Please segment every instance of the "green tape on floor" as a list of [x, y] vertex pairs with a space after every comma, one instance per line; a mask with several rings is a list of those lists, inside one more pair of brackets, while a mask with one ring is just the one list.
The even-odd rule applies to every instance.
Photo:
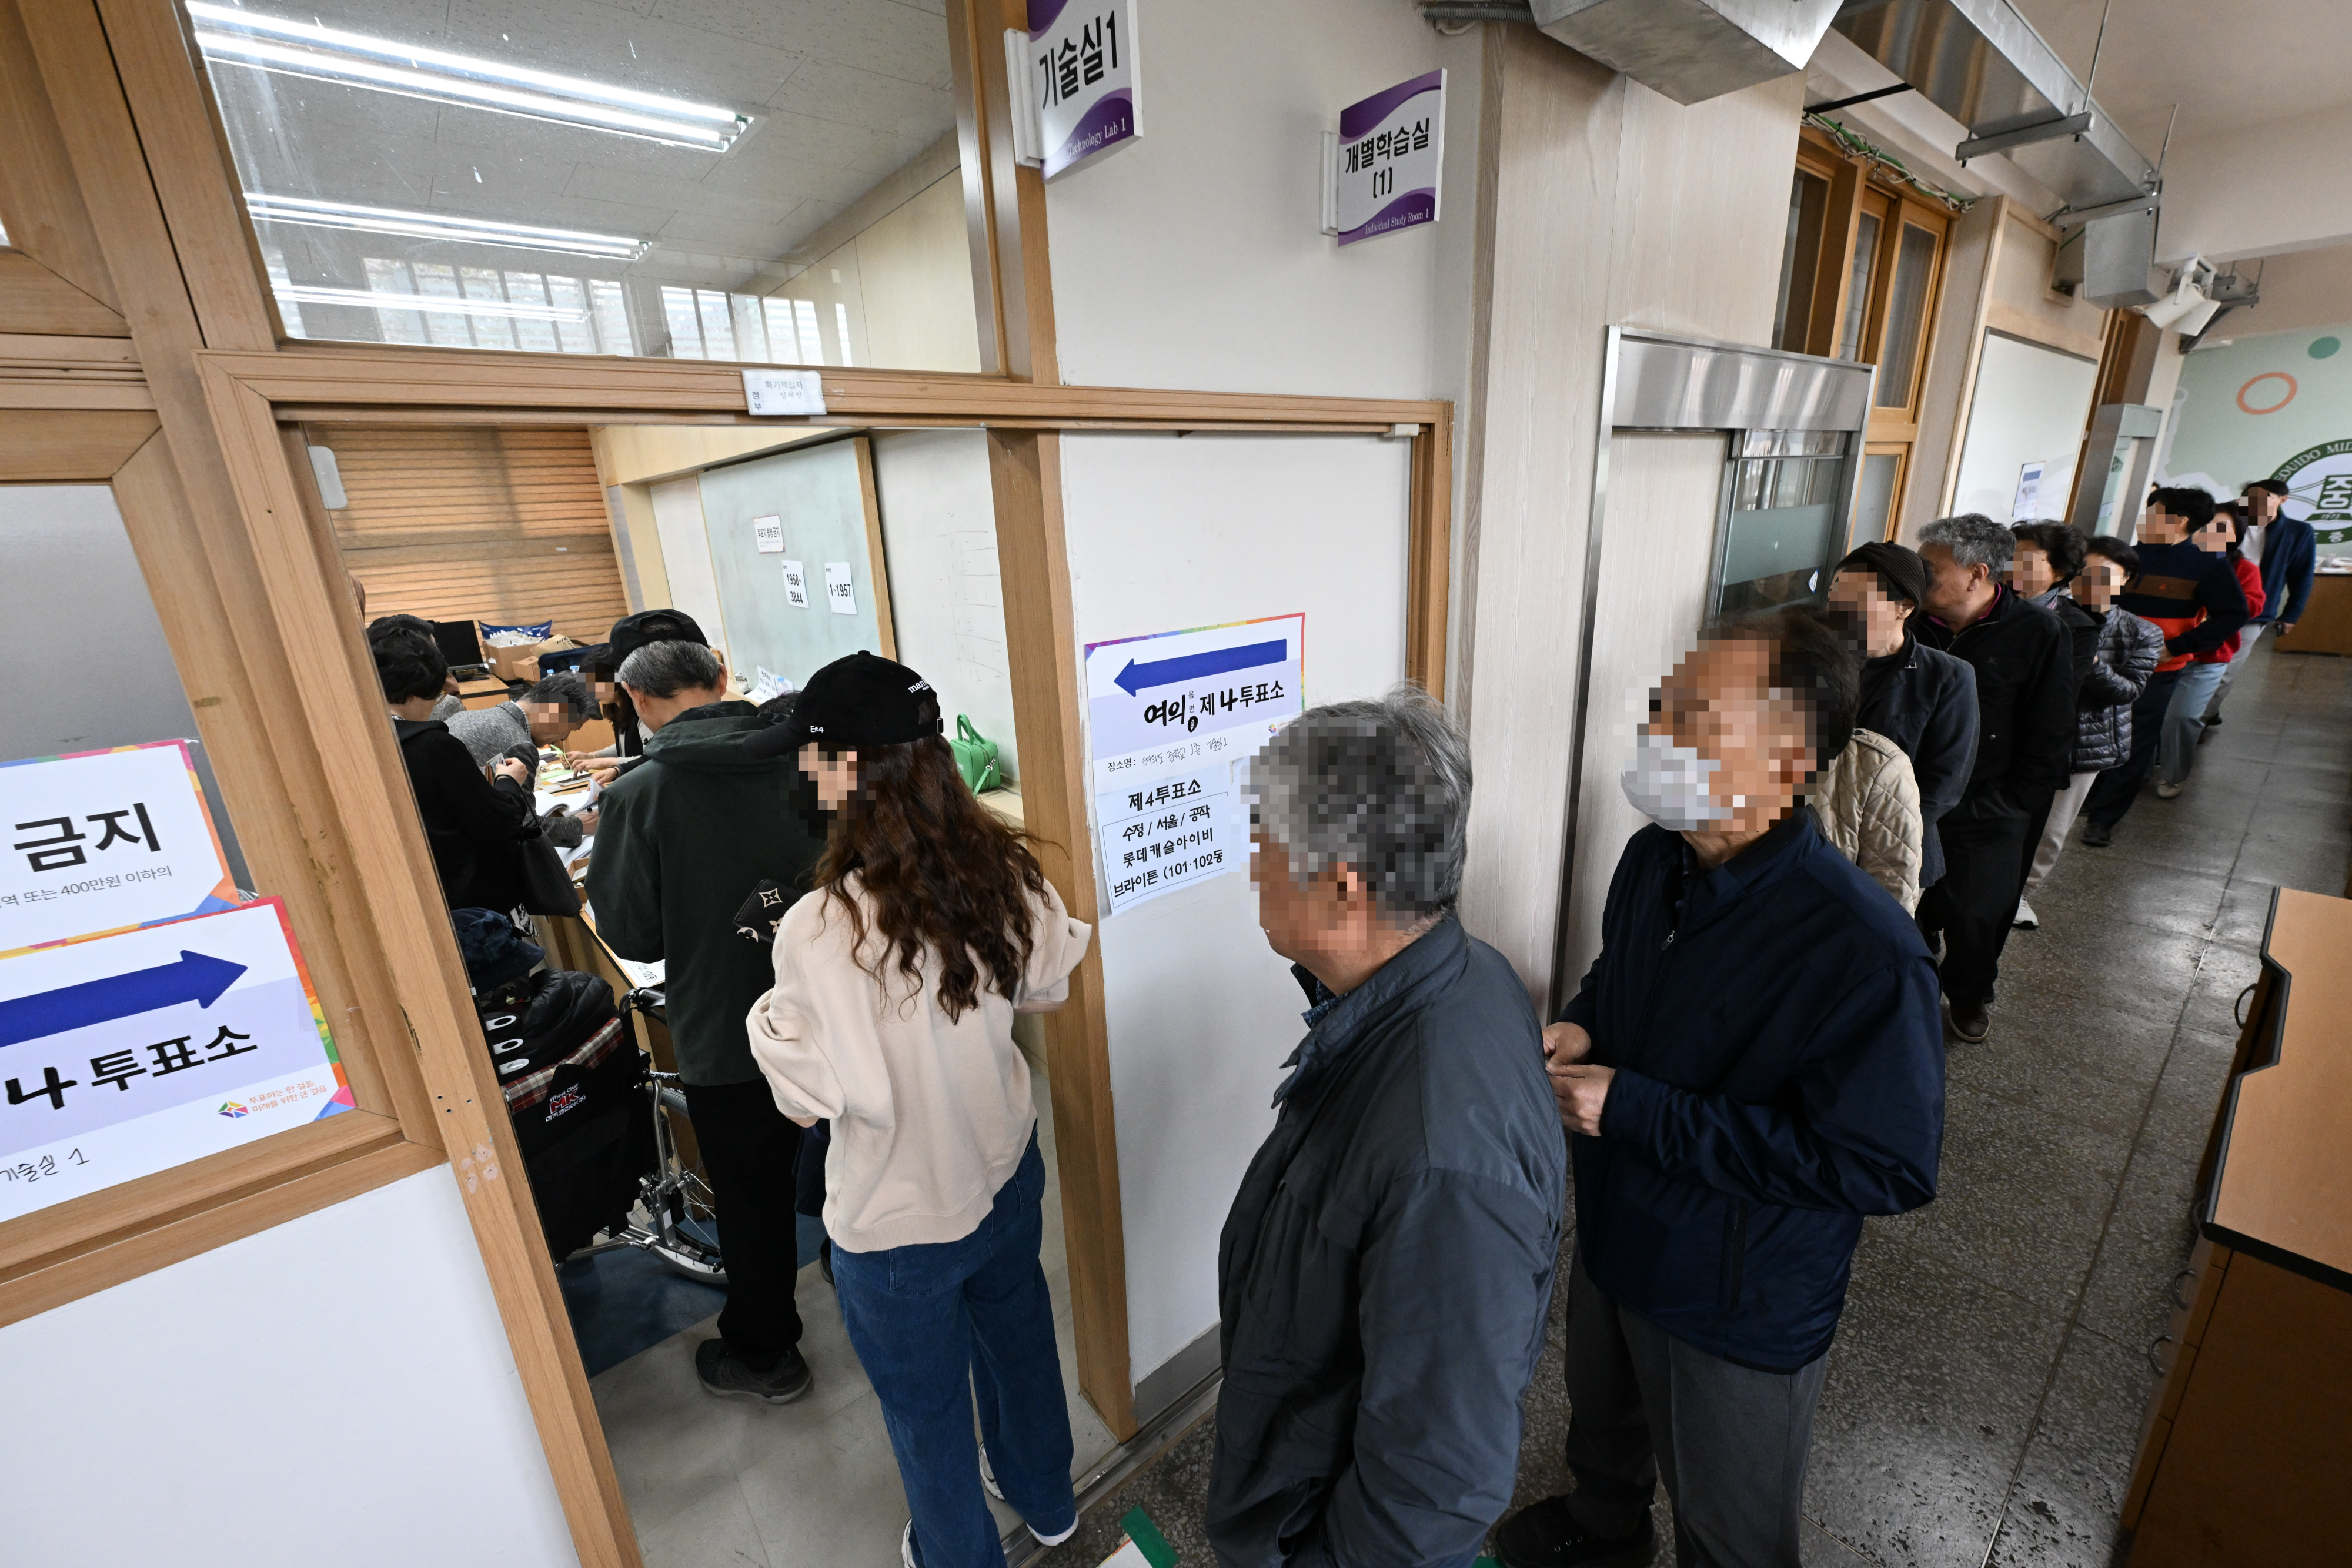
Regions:
[[1152, 1568], [1173, 1568], [1180, 1557], [1139, 1507], [1129, 1511], [1120, 1521], [1122, 1530]]

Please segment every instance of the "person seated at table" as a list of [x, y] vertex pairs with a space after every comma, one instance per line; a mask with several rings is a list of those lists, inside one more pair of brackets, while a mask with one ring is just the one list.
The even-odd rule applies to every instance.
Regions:
[[[562, 672], [543, 678], [518, 698], [488, 708], [464, 711], [446, 718], [449, 732], [463, 743], [478, 766], [488, 768], [506, 756], [522, 761], [536, 773], [541, 747], [560, 747], [583, 724], [596, 716], [596, 707], [585, 680], [577, 673]], [[572, 848], [596, 829], [594, 810], [576, 815], [559, 806], [539, 818], [549, 841], [560, 848]]]
[[526, 765], [511, 758], [499, 761], [488, 778], [442, 721], [430, 716], [446, 677], [447, 665], [433, 639], [396, 627], [370, 643], [446, 902], [450, 908], [513, 909], [524, 899], [521, 841], [538, 833]]
[[[364, 632], [373, 650], [380, 636], [397, 631], [420, 635], [438, 646], [432, 622], [421, 617], [406, 614], [394, 614], [378, 618], [367, 623]], [[431, 712], [431, 718], [444, 721], [465, 710], [456, 674], [450, 673], [445, 675], [443, 689]]]

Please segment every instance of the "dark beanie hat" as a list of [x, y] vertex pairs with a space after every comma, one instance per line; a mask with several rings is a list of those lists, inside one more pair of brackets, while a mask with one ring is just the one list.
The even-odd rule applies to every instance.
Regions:
[[1836, 571], [1864, 568], [1877, 573], [1889, 588], [1916, 605], [1921, 604], [1927, 584], [1927, 572], [1920, 556], [1908, 548], [1885, 541], [1872, 541], [1857, 547], [1837, 564]]

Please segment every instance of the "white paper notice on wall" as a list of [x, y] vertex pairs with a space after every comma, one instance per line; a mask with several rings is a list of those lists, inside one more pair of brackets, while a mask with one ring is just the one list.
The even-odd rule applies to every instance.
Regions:
[[825, 586], [829, 608], [835, 613], [853, 616], [857, 612], [851, 564], [847, 562], [828, 562], [825, 566]]
[[781, 553], [784, 548], [783, 532], [781, 516], [770, 515], [752, 518], [756, 549], [759, 553]]
[[822, 415], [826, 413], [821, 372], [814, 371], [758, 369], [742, 371], [749, 413], [767, 416]]
[[36, 949], [0, 960], [0, 1043], [14, 1092], [0, 1107], [0, 1222], [350, 1109], [352, 1103], [278, 900], [273, 897], [194, 918]]
[[1182, 886], [1247, 868], [1247, 831], [1239, 768], [1275, 731], [1303, 710], [1304, 617], [1300, 614], [1094, 643], [1086, 648], [1090, 768], [1109, 915], [1114, 915]]
[[2036, 517], [2041, 483], [2048, 464], [2045, 460], [2022, 464], [2012, 504], [2012, 519], [2026, 520]]
[[782, 562], [782, 567], [787, 602], [790, 606], [805, 609], [809, 607], [807, 586], [803, 563], [797, 560], [787, 559]]

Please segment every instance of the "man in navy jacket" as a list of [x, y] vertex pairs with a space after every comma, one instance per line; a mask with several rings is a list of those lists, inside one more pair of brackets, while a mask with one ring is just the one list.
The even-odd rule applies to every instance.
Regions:
[[1855, 667], [1842, 641], [1801, 612], [1720, 630], [1679, 665], [1656, 695], [1624, 789], [1653, 821], [1626, 844], [1606, 898], [1600, 955], [1545, 1039], [1573, 1165], [1577, 1229], [1569, 1297], [1565, 1376], [1573, 1413], [1566, 1451], [1576, 1490], [1529, 1506], [1503, 1525], [1496, 1546], [1507, 1568], [1650, 1562], [1652, 1489], [1662, 1477], [1673, 1500], [1681, 1563], [1795, 1565], [1811, 1424], [1864, 1216], [1906, 1211], [1934, 1197], [1942, 1129], [1943, 1058], [1936, 971], [1918, 931], [1896, 903], [1822, 838], [1799, 798], [1823, 758], [1842, 749], [1853, 722]]
[[2250, 548], [2247, 555], [2259, 558], [2263, 602], [2242, 628], [2240, 646], [2206, 709], [2204, 724], [2221, 724], [2220, 708], [2263, 632], [2274, 627], [2282, 637], [2291, 632], [2308, 599], [2315, 570], [2315, 532], [2308, 523], [2287, 517], [2281, 507], [2289, 487], [2284, 479], [2267, 478], [2249, 483], [2242, 497], [2247, 523], [2262, 528], [2259, 550]]

